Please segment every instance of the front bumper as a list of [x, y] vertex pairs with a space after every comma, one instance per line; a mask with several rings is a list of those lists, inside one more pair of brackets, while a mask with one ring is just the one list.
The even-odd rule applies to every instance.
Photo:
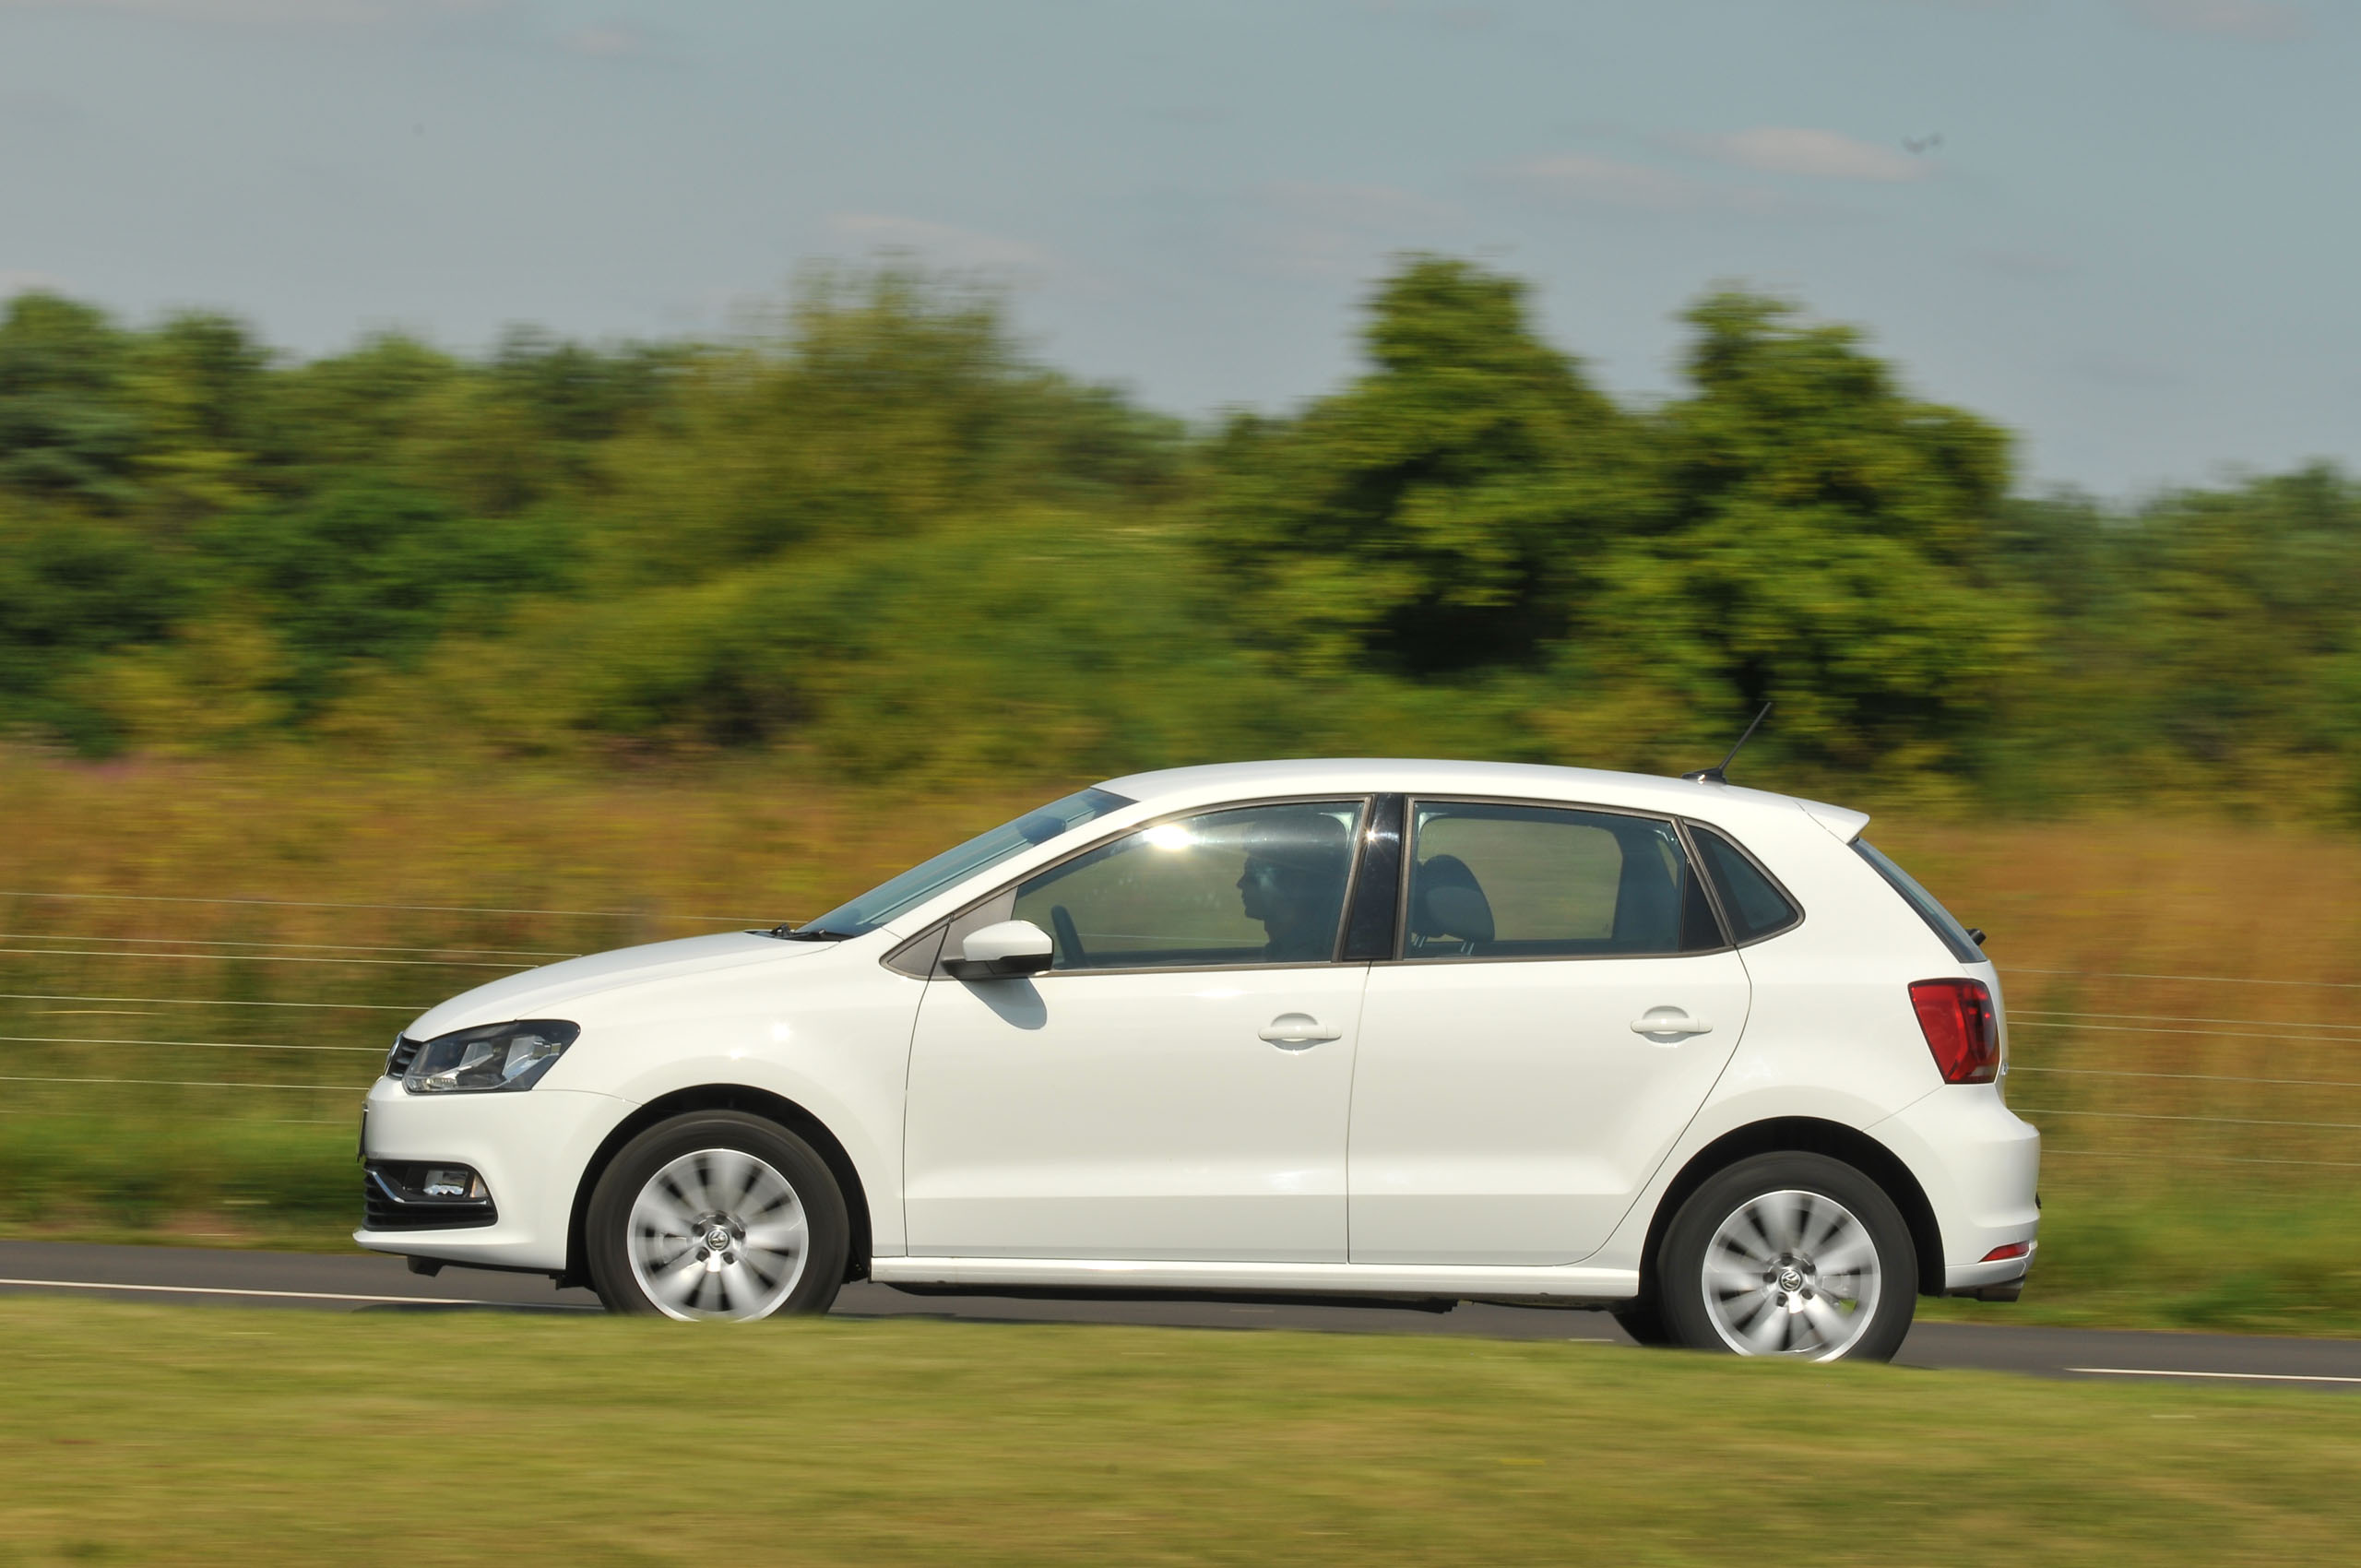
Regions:
[[493, 1224], [440, 1229], [357, 1230], [353, 1240], [373, 1250], [460, 1264], [559, 1273], [567, 1266], [567, 1231], [581, 1176], [601, 1142], [635, 1107], [613, 1096], [541, 1087], [513, 1093], [410, 1095], [394, 1079], [381, 1078], [368, 1095], [362, 1154], [365, 1160], [441, 1162], [469, 1166], [481, 1175], [498, 1212]]

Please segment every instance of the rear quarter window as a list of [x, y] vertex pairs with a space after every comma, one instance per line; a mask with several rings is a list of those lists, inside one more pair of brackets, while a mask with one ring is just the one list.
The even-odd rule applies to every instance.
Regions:
[[1735, 944], [1744, 944], [1774, 935], [1801, 921], [1801, 910], [1751, 858], [1720, 832], [1693, 822], [1689, 825], [1691, 837], [1717, 894]]

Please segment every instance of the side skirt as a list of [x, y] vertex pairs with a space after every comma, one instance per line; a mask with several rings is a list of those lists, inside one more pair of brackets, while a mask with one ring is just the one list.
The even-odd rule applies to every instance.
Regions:
[[1637, 1296], [1639, 1284], [1637, 1269], [1579, 1267], [1470, 1267], [1445, 1265], [1244, 1263], [902, 1256], [873, 1258], [871, 1279], [894, 1286], [1044, 1289], [1110, 1291], [1236, 1292], [1459, 1299], [1478, 1298], [1562, 1299], [1568, 1303], [1620, 1301]]

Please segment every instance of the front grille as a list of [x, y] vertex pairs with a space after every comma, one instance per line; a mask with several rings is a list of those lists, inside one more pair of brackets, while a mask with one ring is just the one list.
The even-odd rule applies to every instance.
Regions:
[[[459, 1166], [410, 1161], [369, 1161], [364, 1167], [364, 1229], [380, 1231], [481, 1228], [497, 1223], [496, 1205], [473, 1171]], [[483, 1194], [470, 1198], [428, 1197], [424, 1191], [428, 1170], [442, 1171], [466, 1170], [469, 1186]]]
[[406, 1075], [422, 1043], [398, 1034], [386, 1058], [385, 1075], [398, 1078]]

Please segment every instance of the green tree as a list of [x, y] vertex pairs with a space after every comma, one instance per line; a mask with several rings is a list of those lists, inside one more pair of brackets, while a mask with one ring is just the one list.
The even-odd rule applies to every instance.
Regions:
[[231, 592], [253, 600], [289, 652], [289, 692], [299, 718], [315, 713], [337, 692], [350, 666], [362, 661], [413, 661], [452, 621], [492, 614], [504, 600], [554, 587], [564, 579], [565, 540], [531, 520], [470, 518], [439, 496], [364, 470], [344, 476], [298, 503], [224, 517], [206, 538], [208, 548], [224, 564]]
[[0, 723], [52, 732], [89, 753], [111, 751], [118, 739], [105, 716], [73, 697], [70, 680], [108, 652], [161, 639], [187, 612], [195, 592], [188, 561], [177, 552], [159, 551], [127, 522], [0, 498]]
[[1210, 457], [1221, 479], [1206, 540], [1247, 588], [1240, 617], [1250, 635], [1327, 667], [1369, 663], [1418, 675], [1528, 661], [1560, 631], [1600, 545], [1649, 511], [1631, 422], [1586, 383], [1578, 362], [1539, 340], [1529, 319], [1524, 284], [1455, 260], [1418, 256], [1383, 282], [1370, 302], [1363, 342], [1373, 367], [1344, 391], [1315, 403], [1296, 420], [1234, 419]]
[[1180, 466], [1179, 424], [1136, 413], [1119, 397], [1041, 369], [1019, 352], [997, 300], [903, 270], [859, 278], [823, 272], [806, 279], [779, 335], [687, 355], [668, 365], [666, 398], [609, 446], [603, 467], [611, 493], [596, 512], [611, 583], [686, 583], [799, 549], [834, 548], [876, 537], [907, 537], [1033, 500], [1129, 506], [1169, 493]]
[[268, 355], [240, 322], [214, 313], [184, 313], [133, 339], [126, 360], [122, 397], [135, 412], [144, 437], [135, 466], [148, 509], [169, 524], [180, 525], [248, 505], [255, 498], [258, 457], [267, 445]]
[[1768, 697], [1783, 705], [1773, 745], [1811, 764], [1894, 771], [1973, 766], [1998, 685], [2017, 667], [2034, 638], [2031, 617], [1993, 565], [1993, 528], [2009, 483], [2008, 436], [1967, 412], [1912, 399], [1849, 327], [1805, 324], [1793, 307], [1758, 296], [1722, 292], [1688, 313], [1697, 335], [1686, 364], [1694, 393], [1665, 409], [1654, 432], [1666, 504], [1662, 520], [1625, 540], [1605, 570], [1610, 587], [1586, 601], [1574, 633], [1576, 660], [1611, 682], [1643, 683], [1724, 730]]
[[120, 393], [127, 344], [101, 311], [46, 292], [26, 292], [11, 298], [0, 318], [0, 487], [33, 496], [69, 498], [112, 508], [126, 507], [136, 496], [133, 469], [143, 432]]

